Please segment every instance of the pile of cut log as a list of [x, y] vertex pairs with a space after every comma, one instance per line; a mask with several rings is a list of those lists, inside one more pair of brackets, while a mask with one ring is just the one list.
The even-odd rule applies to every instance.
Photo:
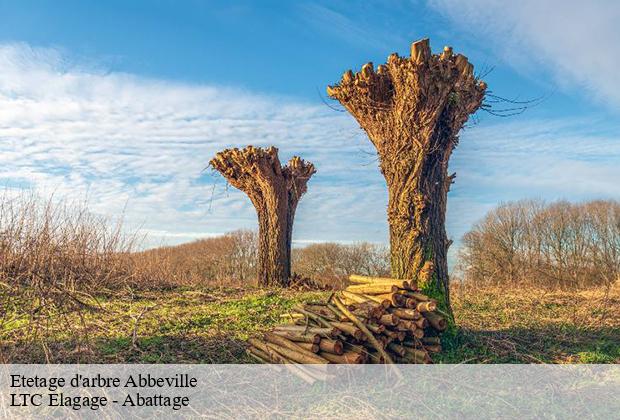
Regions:
[[247, 351], [250, 356], [263, 363], [286, 363], [309, 364], [346, 363], [350, 364], [369, 363], [433, 363], [430, 354], [441, 351], [440, 334], [448, 327], [445, 318], [437, 309], [437, 302], [420, 292], [413, 281], [352, 275], [350, 279], [351, 285], [344, 290], [333, 294], [325, 302], [308, 302], [294, 307], [291, 313], [282, 316], [288, 318], [288, 324], [276, 326], [272, 331], [265, 333], [263, 337], [250, 339]]

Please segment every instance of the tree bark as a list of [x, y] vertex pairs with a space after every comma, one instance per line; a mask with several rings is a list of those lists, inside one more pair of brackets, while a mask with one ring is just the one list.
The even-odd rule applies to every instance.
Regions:
[[487, 85], [473, 76], [473, 67], [463, 55], [453, 55], [449, 46], [440, 54], [432, 55], [428, 39], [412, 43], [410, 57], [389, 56], [386, 64], [374, 68], [372, 63], [365, 64], [357, 74], [347, 70], [338, 84], [327, 88], [328, 95], [337, 100], [351, 113], [366, 132], [378, 153], [381, 171], [388, 187], [388, 219], [390, 238], [392, 275], [397, 278], [415, 279], [421, 288], [433, 292], [450, 308], [447, 251], [449, 243], [445, 229], [447, 193], [455, 175], [448, 176], [448, 161], [453, 149], [458, 144], [458, 134], [470, 115], [481, 106]]
[[249, 146], [244, 149], [227, 149], [219, 153], [211, 160], [210, 165], [220, 172], [231, 184], [248, 195], [257, 211], [259, 230], [258, 263], [258, 285], [263, 286], [288, 286], [291, 274], [291, 254], [293, 222], [298, 202], [307, 189], [307, 183], [311, 176], [316, 172], [313, 165], [297, 157], [293, 157], [286, 166], [282, 167], [278, 157], [278, 150], [273, 147], [263, 149]]

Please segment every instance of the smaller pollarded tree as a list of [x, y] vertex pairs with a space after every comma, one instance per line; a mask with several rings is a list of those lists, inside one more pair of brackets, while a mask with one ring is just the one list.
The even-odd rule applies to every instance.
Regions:
[[258, 283], [262, 286], [287, 286], [291, 275], [291, 251], [293, 222], [298, 202], [307, 189], [307, 182], [316, 171], [313, 164], [295, 156], [285, 166], [281, 166], [278, 156], [278, 149], [274, 147], [262, 148], [248, 146], [243, 149], [232, 148], [221, 151], [210, 161], [210, 165], [223, 175], [230, 184], [247, 194], [257, 210], [259, 229], [258, 266]]

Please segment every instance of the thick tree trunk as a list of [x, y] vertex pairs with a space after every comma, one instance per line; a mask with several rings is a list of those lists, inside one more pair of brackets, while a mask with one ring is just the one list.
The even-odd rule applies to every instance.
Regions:
[[453, 55], [452, 48], [446, 47], [441, 54], [433, 55], [427, 38], [411, 45], [411, 57], [401, 57], [394, 53], [388, 57], [387, 63], [374, 68], [372, 63], [365, 64], [358, 73], [346, 71], [338, 84], [327, 88], [328, 95], [338, 100], [357, 120], [377, 149], [389, 193], [388, 216], [390, 235], [392, 275], [399, 278], [416, 279], [421, 287], [443, 302], [449, 311], [449, 296], [447, 258], [448, 241], [445, 229], [445, 220], [447, 193], [453, 177], [447, 175], [448, 160], [458, 141], [458, 133], [470, 115], [481, 106], [487, 85], [474, 76], [473, 67], [463, 55]]
[[[388, 190], [388, 218], [390, 241], [391, 270], [393, 277], [407, 279], [417, 279], [420, 287], [424, 289], [435, 288], [449, 300], [447, 253], [448, 240], [445, 228], [445, 219], [447, 195], [451, 179], [447, 174], [447, 167], [437, 152], [429, 155], [421, 155], [411, 156], [407, 161], [413, 163], [411, 170], [405, 172], [408, 176], [387, 180]], [[413, 168], [421, 168], [417, 173]]]
[[286, 166], [281, 168], [276, 148], [262, 149], [249, 146], [244, 149], [228, 149], [220, 153], [210, 162], [213, 167], [225, 176], [230, 183], [247, 194], [256, 208], [259, 228], [258, 265], [258, 285], [263, 286], [288, 286], [291, 275], [291, 254], [293, 222], [296, 208], [301, 197], [306, 191], [307, 180], [315, 173], [314, 166], [297, 157], [292, 158]]
[[269, 209], [262, 209], [262, 211], [257, 211], [259, 224], [258, 265], [258, 280], [260, 286], [265, 286], [278, 285], [283, 286], [287, 285], [290, 275], [290, 261], [289, 257], [290, 253], [286, 239], [288, 235], [288, 224], [284, 215], [284, 217], [276, 211]]

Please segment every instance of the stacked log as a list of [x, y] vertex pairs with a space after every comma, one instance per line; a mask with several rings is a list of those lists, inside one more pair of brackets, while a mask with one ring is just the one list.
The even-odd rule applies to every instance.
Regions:
[[[445, 318], [437, 309], [437, 302], [419, 291], [415, 281], [387, 278], [381, 278], [353, 275], [349, 277], [352, 284], [344, 290], [334, 294], [326, 301], [301, 304], [293, 308], [292, 312], [283, 316], [290, 323], [277, 326], [260, 339], [249, 339], [248, 354], [260, 362], [270, 363], [317, 364], [340, 363], [356, 364], [367, 363], [432, 363], [431, 353], [441, 352], [440, 334], [448, 327]], [[306, 372], [311, 378], [313, 372]]]

